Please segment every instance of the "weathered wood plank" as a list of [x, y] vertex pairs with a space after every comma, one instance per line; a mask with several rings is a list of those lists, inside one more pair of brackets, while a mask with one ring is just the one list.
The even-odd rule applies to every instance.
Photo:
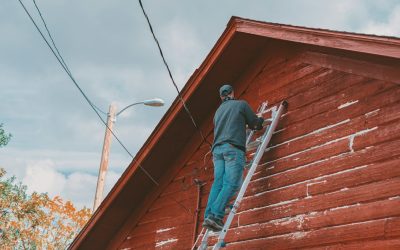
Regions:
[[316, 181], [308, 184], [308, 195], [314, 195], [334, 191], [342, 188], [346, 188], [368, 183], [375, 182], [400, 176], [400, 168], [398, 167], [400, 164], [400, 157], [392, 160], [360, 167], [353, 169], [346, 170], [345, 172], [340, 173], [322, 178]]
[[297, 185], [276, 190], [264, 192], [265, 193], [258, 193], [251, 196], [247, 195], [243, 200], [240, 207], [240, 211], [244, 211], [250, 209], [252, 209], [265, 206], [282, 202], [299, 198], [303, 198], [307, 196], [307, 183], [302, 183]]
[[343, 206], [354, 204], [360, 202], [365, 202], [388, 197], [392, 197], [400, 194], [400, 178], [395, 178], [389, 180], [373, 183], [331, 193], [323, 194], [318, 195], [285, 204], [273, 206], [269, 206], [255, 210], [245, 211], [239, 214], [239, 221], [240, 225], [245, 225], [265, 222], [271, 220], [292, 216], [309, 212], [326, 210], [326, 209]]
[[[310, 164], [317, 161], [334, 156], [345, 153], [350, 151], [349, 146], [349, 138], [342, 138], [344, 139], [334, 140], [324, 144], [317, 147], [312, 148], [286, 156], [285, 157], [276, 159], [277, 158], [274, 154], [267, 151], [264, 155], [263, 159], [268, 160], [266, 167], [271, 169], [271, 172], [275, 173], [280, 172], [298, 167], [303, 165]], [[263, 162], [260, 163], [263, 164]]]
[[253, 194], [287, 186], [297, 183], [328, 175], [373, 163], [377, 163], [400, 155], [400, 141], [393, 141], [391, 142], [385, 143], [378, 145], [373, 148], [367, 148], [362, 150], [333, 157], [333, 158], [328, 157], [319, 162], [314, 162], [306, 166], [297, 168], [292, 170], [280, 173], [274, 172], [274, 169], [264, 169], [264, 171], [260, 171], [258, 176], [249, 184], [249, 192]]
[[[386, 91], [370, 96], [368, 96], [358, 102], [357, 105], [352, 105], [339, 109], [335, 108], [323, 113], [318, 114], [301, 122], [291, 125], [290, 129], [281, 130], [281, 131], [275, 134], [271, 143], [274, 145], [280, 142], [284, 142], [325, 127], [339, 122], [344, 120], [353, 118], [386, 106], [398, 102], [400, 99], [400, 88], [396, 87], [392, 87]], [[285, 122], [286, 116], [281, 119], [280, 125]], [[285, 123], [291, 123], [289, 120]], [[286, 127], [280, 127], [281, 129]], [[289, 108], [290, 110], [290, 103]]]
[[[385, 227], [385, 236], [388, 237], [400, 237], [400, 218], [391, 218], [390, 220], [389, 218]], [[399, 208], [398, 206], [397, 208]]]
[[400, 249], [400, 239], [386, 239], [381, 240], [365, 240], [347, 243], [343, 243], [332, 245], [331, 245], [309, 248], [309, 250], [340, 250], [344, 249], [353, 250], [375, 250], [379, 249], [392, 250]]
[[283, 249], [307, 247], [333, 243], [357, 240], [373, 239], [378, 237], [382, 237], [383, 235], [385, 220], [372, 221], [334, 227], [325, 228], [308, 232], [294, 232], [289, 234], [268, 238], [263, 238], [252, 240], [232, 243], [227, 245], [227, 249], [231, 250], [238, 249]]
[[400, 64], [395, 65], [394, 66], [392, 62], [390, 65], [361, 60], [354, 59], [342, 56], [333, 55], [315, 52], [305, 52], [301, 57], [301, 61], [303, 62], [328, 68], [342, 71], [367, 77], [372, 78], [400, 83], [400, 72], [399, 70]]
[[397, 140], [400, 136], [400, 122], [396, 121], [388, 125], [380, 126], [375, 130], [367, 134], [362, 134], [354, 138], [353, 148], [354, 150], [358, 150], [369, 146], [373, 146], [379, 143], [380, 143], [392, 140]]
[[261, 86], [261, 88], [257, 85], [259, 89], [256, 92], [250, 93], [253, 94], [258, 92], [259, 97], [263, 100], [267, 100], [272, 105], [279, 103], [284, 100], [306, 91], [324, 82], [328, 82], [336, 78], [341, 77], [339, 76], [343, 75], [335, 71], [324, 68], [321, 68], [307, 75], [302, 78], [275, 90], [266, 92]]
[[[399, 121], [400, 117], [400, 103], [396, 103], [378, 110], [372, 113], [367, 113], [351, 119], [347, 119], [340, 122], [321, 129], [319, 129], [310, 133], [291, 140], [287, 142], [270, 148], [270, 152], [275, 152], [274, 154], [280, 157], [298, 152], [317, 145], [325, 143], [334, 139], [352, 135], [359, 140], [359, 137], [367, 137], [369, 140], [363, 142], [365, 143], [368, 141], [375, 140], [375, 144], [379, 142], [379, 139], [372, 137], [376, 134], [381, 134], [377, 137], [381, 138], [380, 141], [385, 140], [386, 137], [390, 137], [390, 135], [385, 135], [385, 131], [389, 131], [392, 129], [395, 134], [393, 138], [399, 133], [395, 133], [398, 129], [397, 127], [383, 128], [380, 127], [386, 123]], [[367, 131], [378, 126], [380, 126], [378, 130], [369, 132], [364, 134], [360, 131]], [[355, 149], [353, 145], [353, 151], [366, 146], [361, 144]]]
[[136, 236], [129, 236], [123, 243], [121, 247], [122, 248], [130, 247], [134, 249], [138, 248], [145, 245], [151, 245], [155, 246], [172, 239], [176, 239], [176, 240], [191, 236], [193, 226], [190, 224], [186, 224], [184, 225], [180, 225], [176, 227], [172, 228], [168, 230], [164, 229], [165, 230], [159, 230], [146, 235]]
[[164, 207], [163, 209], [159, 209], [148, 212], [143, 216], [138, 224], [139, 225], [145, 223], [156, 221], [160, 221], [165, 219], [169, 219], [179, 217], [181, 221], [191, 220], [192, 216], [193, 216], [195, 203], [194, 199], [192, 200], [186, 200], [179, 204], [176, 202], [170, 206]]
[[[270, 237], [300, 231], [308, 231], [317, 229], [367, 221], [391, 217], [400, 215], [400, 209], [397, 208], [400, 206], [400, 198], [395, 198], [393, 199], [387, 199], [368, 203], [358, 204], [351, 206], [347, 206], [323, 211], [297, 215], [297, 216], [275, 220], [264, 223], [258, 223], [243, 227], [241, 226], [233, 228], [228, 232], [226, 240], [228, 242], [244, 241], [253, 239]], [[390, 228], [396, 228], [391, 226]]]

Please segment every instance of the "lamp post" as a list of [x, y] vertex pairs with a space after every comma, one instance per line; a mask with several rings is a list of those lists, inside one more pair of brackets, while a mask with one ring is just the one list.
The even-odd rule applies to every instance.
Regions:
[[93, 210], [94, 212], [98, 207], [102, 200], [106, 173], [108, 168], [109, 156], [111, 140], [111, 132], [117, 116], [119, 115], [127, 109], [135, 105], [143, 104], [148, 106], [159, 107], [164, 105], [164, 101], [162, 99], [156, 98], [155, 99], [151, 99], [140, 102], [133, 103], [127, 106], [120, 111], [116, 113], [116, 107], [114, 103], [110, 104], [109, 109], [107, 116], [107, 125], [104, 139], [101, 159], [98, 178], [95, 197], [94, 201]]

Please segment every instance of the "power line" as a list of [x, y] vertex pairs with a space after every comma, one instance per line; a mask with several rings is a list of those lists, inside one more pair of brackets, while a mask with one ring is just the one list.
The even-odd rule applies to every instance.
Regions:
[[[107, 124], [103, 119], [93, 104], [81, 88], [70, 72], [66, 64], [63, 63], [64, 61], [62, 57], [58, 57], [58, 55], [56, 54], [60, 54], [58, 49], [56, 49], [57, 53], [55, 51], [48, 41], [27, 9], [21, 0], [18, 0], [26, 13], [27, 14], [39, 33], [50, 49], [53, 54], [64, 70], [68, 75], [76, 87], [97, 115], [102, 122], [112, 134], [114, 137], [127, 153], [131, 156], [134, 161], [138, 163], [139, 168], [159, 187], [159, 183], [136, 161], [134, 157], [113, 131], [109, 128]], [[45, 21], [43, 17], [39, 11], [42, 20], [45, 24]], [[36, 8], [39, 10], [39, 9], [35, 2], [36, 1], [34, 1]], [[47, 32], [50, 33], [48, 29], [47, 30], [47, 25], [45, 25]], [[55, 44], [53, 39], [51, 39], [55, 47], [56, 48]]]
[[194, 126], [199, 132], [203, 140], [203, 142], [206, 142], [211, 147], [212, 147], [211, 143], [207, 140], [203, 134], [203, 133], [196, 123], [194, 118], [187, 106], [176, 83], [173, 77], [170, 69], [168, 63], [167, 63], [162, 50], [159, 42], [156, 36], [155, 35], [154, 31], [148, 16], [144, 8], [141, 0], [138, 0], [143, 13], [146, 19], [149, 26], [149, 28], [154, 40], [156, 43], [163, 62], [168, 72], [170, 78], [178, 94], [178, 97], [182, 103], [185, 110], [189, 116]]
[[[159, 184], [137, 161], [125, 146], [122, 142], [116, 135], [108, 126], [106, 122], [105, 122], [97, 111], [97, 110], [103, 114], [107, 114], [95, 105], [93, 104], [80, 87], [74, 78], [72, 74], [60, 53], [53, 39], [41, 12], [39, 8], [34, 0], [33, 1], [48, 34], [52, 42], [54, 49], [53, 49], [43, 34], [22, 2], [19, 0], [19, 1], [38, 31], [60, 64], [76, 86], [102, 122], [112, 134], [118, 142], [132, 158], [138, 165], [141, 170], [149, 177], [156, 186], [159, 186]], [[186, 208], [183, 204], [172, 198], [173, 201], [183, 208], [186, 212], [190, 213], [190, 210]], [[54, 50], [55, 48], [57, 55]]]
[[36, 3], [36, 0], [33, 0], [33, 2], [37, 10], [45, 28], [49, 37], [50, 38], [55, 49], [58, 55], [66, 69], [68, 74], [71, 75], [71, 73], [68, 67], [60, 53], [48, 28], [46, 23], [38, 6]]
[[[56, 45], [54, 40], [47, 26], [47, 24], [36, 2], [36, 0], [33, 0], [35, 7], [38, 12], [43, 24], [50, 39], [54, 48], [56, 51], [58, 56], [61, 60], [62, 63], [65, 67], [67, 74], [71, 77], [73, 77], [71, 72], [69, 68]], [[105, 115], [108, 115], [108, 113], [104, 111], [97, 106], [92, 102], [91, 102], [94, 107], [101, 113]]]
[[[29, 12], [21, 1], [22, 0], [18, 0], [42, 37], [56, 58], [75, 85], [95, 112], [99, 118], [106, 127], [111, 133], [118, 142], [131, 157], [137, 163], [139, 168], [147, 175], [156, 186], [159, 186], [159, 184], [148, 172], [134, 157], [125, 146], [122, 142], [116, 135], [108, 126], [106, 122], [105, 122], [97, 111], [97, 110], [102, 113], [107, 115], [109, 114], [103, 111], [95, 105], [90, 100], [80, 87], [74, 78], [57, 47], [54, 40], [51, 35], [46, 23], [40, 10], [35, 0], [33, 0], [35, 6], [38, 12], [46, 30], [48, 35], [50, 38], [54, 47], [53, 49], [46, 38], [44, 36], [40, 29], [35, 22]], [[182, 203], [178, 202], [175, 198], [171, 197], [172, 200], [180, 206], [187, 212], [190, 213], [190, 210], [183, 205]], [[57, 53], [57, 55], [54, 50], [55, 49]]]

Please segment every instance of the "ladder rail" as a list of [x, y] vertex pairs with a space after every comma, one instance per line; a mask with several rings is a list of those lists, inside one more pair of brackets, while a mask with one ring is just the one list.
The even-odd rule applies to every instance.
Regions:
[[[257, 148], [255, 155], [252, 161], [251, 166], [245, 179], [235, 200], [233, 207], [230, 212], [222, 230], [219, 234], [218, 240], [213, 249], [218, 250], [223, 245], [224, 239], [236, 212], [239, 207], [245, 193], [252, 177], [265, 150], [268, 145], [271, 138], [285, 107], [287, 107], [287, 102], [283, 100], [277, 111], [276, 108], [272, 111], [272, 115], [271, 119], [269, 119], [271, 123], [268, 126], [262, 137], [262, 141]], [[208, 239], [210, 236], [210, 230], [206, 229], [204, 233], [201, 241], [198, 250], [206, 250], [208, 246]], [[259, 109], [257, 114], [262, 116], [267, 106], [268, 102], [267, 101], [262, 103]], [[255, 132], [254, 130], [251, 130], [246, 139], [246, 148], [248, 147]], [[204, 227], [196, 240], [196, 241], [192, 248], [192, 250], [196, 247], [198, 240], [202, 234], [204, 229]]]
[[[209, 230], [204, 228], [205, 227], [203, 227], [194, 244], [191, 249], [191, 250], [195, 250], [199, 239], [201, 235], [203, 235], [202, 239], [200, 243], [200, 245], [198, 249], [199, 250], [201, 249], [202, 250], [206, 249], [207, 245], [207, 243], [209, 235]], [[203, 231], [205, 230], [205, 232]], [[203, 233], [204, 232], [204, 235]]]
[[[205, 233], [204, 233], [199, 247], [198, 250], [204, 250], [207, 248], [208, 244], [208, 239], [210, 235], [210, 231], [207, 229]], [[265, 101], [260, 106], [257, 112], [258, 117], [259, 116], [262, 116], [267, 107], [268, 103], [269, 102]], [[246, 149], [253, 136], [255, 131], [253, 130], [251, 130], [246, 139]], [[194, 250], [197, 244], [198, 240], [202, 234], [203, 231], [203, 229], [197, 238], [192, 248], [192, 250]]]
[[283, 101], [274, 115], [271, 125], [270, 125], [266, 134], [261, 144], [258, 149], [254, 159], [246, 177], [235, 200], [233, 207], [229, 214], [227, 219], [215, 245], [214, 244], [213, 250], [217, 250], [221, 248], [228, 230], [238, 209], [249, 184], [254, 173], [257, 167], [260, 160], [264, 153], [266, 148], [269, 143], [276, 128], [280, 118], [283, 113], [284, 109], [287, 105], [287, 101]]
[[207, 229], [201, 241], [201, 245], [199, 246], [198, 250], [206, 250], [208, 246], [208, 239], [210, 235], [210, 231], [211, 230]]
[[[262, 103], [260, 108], [259, 109], [257, 114], [258, 116], [262, 116], [262, 115], [266, 108], [268, 104], [268, 102], [266, 101]], [[246, 149], [251, 140], [253, 136], [255, 131], [253, 130], [252, 129], [246, 139]]]

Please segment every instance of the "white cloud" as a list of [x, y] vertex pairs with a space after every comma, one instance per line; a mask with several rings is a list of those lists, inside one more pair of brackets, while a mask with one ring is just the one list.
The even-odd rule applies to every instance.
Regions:
[[50, 160], [43, 160], [45, 161], [40, 161], [28, 164], [28, 165], [25, 171], [25, 175], [22, 181], [24, 184], [28, 186], [28, 191], [31, 192], [35, 191], [41, 193], [47, 193], [51, 196], [59, 195], [63, 190], [66, 183], [66, 179], [64, 175], [56, 171], [54, 167], [54, 163]]
[[63, 199], [72, 201], [76, 207], [85, 207], [92, 208], [97, 180], [97, 176], [79, 172], [75, 172], [67, 177], [66, 178], [66, 185], [61, 194], [60, 195]]
[[108, 171], [106, 176], [104, 192], [104, 197], [108, 194], [120, 177], [121, 175], [121, 173], [119, 173], [112, 171]]
[[[57, 171], [65, 174], [69, 174], [76, 171], [92, 174], [97, 174], [101, 156], [101, 146], [98, 152], [74, 151], [68, 151], [47, 149], [43, 150], [22, 149], [14, 147], [6, 147], [1, 149], [0, 166], [6, 169], [7, 172], [12, 175], [16, 175], [18, 178], [22, 179], [26, 171], [25, 170], [27, 166], [40, 162], [45, 162], [50, 161], [53, 163], [52, 167], [56, 169]], [[130, 156], [125, 153], [119, 153], [114, 150], [110, 155], [110, 170], [120, 171], [130, 164], [131, 160]], [[116, 144], [115, 140], [112, 145]], [[114, 148], [118, 148], [117, 144]]]
[[387, 20], [379, 21], [375, 21], [371, 20], [366, 22], [366, 26], [361, 30], [361, 32], [378, 35], [380, 35], [395, 36], [400, 37], [400, 4], [398, 5], [392, 9], [391, 13], [388, 15]]
[[[89, 174], [77, 171], [69, 175], [66, 175], [58, 171], [54, 162], [50, 160], [40, 160], [42, 161], [31, 162], [27, 165], [22, 178], [22, 183], [28, 187], [28, 193], [32, 193], [33, 191], [41, 193], [48, 193], [49, 197], [59, 196], [64, 200], [70, 200], [78, 208], [82, 208], [85, 206], [92, 209], [97, 181], [97, 175]], [[104, 192], [103, 197], [106, 196], [121, 175], [122, 174], [114, 171], [108, 171], [106, 177]]]
[[207, 52], [203, 42], [200, 40], [195, 28], [187, 22], [175, 18], [164, 26], [160, 34], [161, 46], [163, 47], [166, 54], [166, 59], [174, 73], [175, 80], [179, 87], [182, 88], [191, 74], [192, 74], [198, 65], [200, 65], [201, 61], [205, 56]]

